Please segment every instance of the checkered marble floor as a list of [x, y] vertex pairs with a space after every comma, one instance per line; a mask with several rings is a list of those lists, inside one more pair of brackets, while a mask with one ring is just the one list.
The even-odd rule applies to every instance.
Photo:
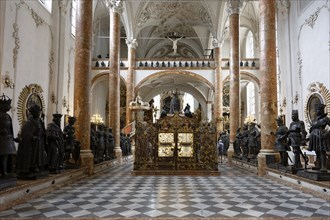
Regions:
[[275, 183], [270, 180], [224, 164], [220, 164], [219, 168], [221, 172], [220, 176], [131, 176], [132, 163], [112, 168], [107, 172], [81, 181], [53, 192], [31, 200], [26, 203], [18, 205], [0, 213], [0, 218], [15, 218], [19, 217], [38, 218], [52, 217], [57, 218], [70, 218], [74, 217], [85, 218], [158, 218], [183, 217], [188, 219], [195, 218], [221, 218], [228, 217], [243, 218], [247, 217], [264, 218], [282, 217], [287, 218], [298, 217], [296, 218], [319, 217], [330, 220], [330, 203], [324, 200], [283, 185]]

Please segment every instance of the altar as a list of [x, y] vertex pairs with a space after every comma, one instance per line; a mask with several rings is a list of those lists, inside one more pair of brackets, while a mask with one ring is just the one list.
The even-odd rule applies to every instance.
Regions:
[[218, 160], [216, 146], [216, 131], [214, 123], [198, 123], [195, 118], [190, 118], [177, 114], [173, 114], [160, 119], [156, 123], [138, 122], [136, 124], [135, 147], [135, 155], [134, 166], [132, 174], [137, 175], [205, 175], [219, 175], [218, 166]]

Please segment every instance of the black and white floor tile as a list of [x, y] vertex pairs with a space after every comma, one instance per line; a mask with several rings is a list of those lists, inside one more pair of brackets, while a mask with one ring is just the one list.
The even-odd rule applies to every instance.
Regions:
[[19, 217], [40, 218], [50, 217], [61, 218], [81, 217], [86, 218], [107, 218], [124, 217], [140, 218], [169, 217], [201, 218], [208, 217], [212, 218], [231, 217], [239, 218], [250, 217], [260, 218], [269, 217], [296, 217], [300, 218], [313, 217], [320, 217], [328, 219], [330, 215], [330, 205], [327, 201], [305, 193], [290, 187], [276, 183], [270, 180], [224, 164], [219, 165], [221, 176], [131, 176], [132, 164], [130, 163], [116, 167], [101, 175], [94, 176], [40, 197], [31, 200], [26, 203], [18, 205], [0, 213], [0, 218], [15, 218]]

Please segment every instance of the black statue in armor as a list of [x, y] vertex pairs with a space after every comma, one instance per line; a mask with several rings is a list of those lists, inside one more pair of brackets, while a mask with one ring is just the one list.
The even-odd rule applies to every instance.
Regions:
[[64, 162], [64, 156], [65, 152], [64, 141], [63, 133], [61, 129], [61, 120], [62, 114], [53, 114], [53, 118], [52, 122], [48, 124], [47, 129], [48, 150], [47, 151], [48, 157], [49, 171], [52, 173], [59, 173], [62, 171]]
[[276, 137], [275, 142], [275, 148], [278, 152], [279, 151], [281, 159], [281, 164], [284, 166], [288, 166], [288, 156], [287, 151], [289, 151], [291, 150], [288, 144], [287, 138], [288, 136], [288, 128], [284, 125], [283, 120], [281, 116], [278, 116], [276, 120], [277, 122], [278, 127], [275, 134]]
[[94, 161], [95, 163], [99, 163], [103, 161], [104, 161], [105, 149], [105, 141], [104, 130], [104, 126], [103, 124], [99, 124], [98, 126], [97, 124], [97, 129], [96, 133], [98, 142], [97, 141], [97, 146], [95, 150], [95, 154]]
[[28, 108], [31, 114], [27, 120], [23, 125], [21, 129], [18, 149], [17, 153], [16, 166], [16, 171], [18, 178], [23, 179], [35, 179], [39, 177], [48, 174], [45, 171], [47, 164], [47, 155], [45, 150], [46, 142], [46, 134], [45, 127], [43, 121], [40, 116], [41, 111], [41, 107], [35, 103], [31, 103], [31, 104]]
[[250, 122], [249, 126], [248, 137], [248, 145], [249, 151], [252, 156], [252, 159], [256, 159], [258, 154], [260, 150], [260, 132], [255, 122]]
[[74, 117], [69, 117], [68, 120], [68, 125], [65, 126], [63, 131], [63, 135], [65, 140], [65, 149], [64, 162], [67, 169], [69, 164], [77, 164], [80, 154], [80, 143], [77, 139], [76, 141], [74, 124], [76, 120], [76, 118]]
[[4, 178], [8, 176], [12, 176], [11, 173], [13, 173], [13, 155], [16, 155], [16, 148], [14, 142], [14, 136], [13, 131], [12, 120], [9, 114], [7, 114], [11, 107], [11, 99], [3, 94], [1, 97], [0, 102], [0, 153], [1, 165], [0, 163], [1, 171], [1, 177]]
[[316, 115], [317, 115], [316, 119], [312, 122], [310, 130], [309, 143], [309, 150], [314, 150], [316, 153], [317, 158], [316, 160], [315, 169], [320, 170], [320, 172], [327, 172], [326, 163], [326, 151], [330, 150], [330, 131], [325, 128], [330, 125], [330, 119], [324, 111], [325, 105], [323, 104], [317, 104], [316, 106], [315, 104], [316, 111]]
[[233, 144], [235, 155], [239, 157], [239, 155], [240, 157], [242, 152], [241, 149], [242, 137], [241, 128], [238, 128], [236, 132], [236, 138]]
[[304, 156], [301, 151], [300, 146], [304, 145], [307, 132], [306, 131], [304, 122], [299, 120], [298, 110], [292, 110], [292, 121], [289, 128], [289, 133], [288, 137], [289, 139], [289, 143], [291, 146], [293, 150], [294, 156], [294, 165], [293, 163], [294, 168], [298, 169], [302, 168], [301, 160], [300, 159], [300, 155]]
[[97, 142], [98, 142], [96, 134], [96, 124], [92, 123], [91, 122], [90, 137], [90, 148], [92, 152], [93, 156], [94, 154], [94, 159], [96, 158], [96, 154]]
[[243, 128], [241, 134], [242, 134], [241, 138], [242, 142], [241, 140], [242, 157], [246, 159], [248, 159], [249, 154], [248, 141], [248, 136], [249, 132], [248, 128], [248, 124], [243, 124]]

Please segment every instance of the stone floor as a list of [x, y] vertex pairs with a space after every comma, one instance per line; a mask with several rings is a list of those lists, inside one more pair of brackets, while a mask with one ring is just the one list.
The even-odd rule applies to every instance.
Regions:
[[196, 219], [326, 219], [330, 219], [330, 202], [311, 195], [285, 185], [280, 184], [268, 179], [231, 166], [225, 163], [219, 165], [221, 176], [136, 176], [130, 175], [132, 168], [132, 162], [120, 166], [114, 167], [103, 173], [75, 183], [11, 208], [0, 213], [0, 219], [14, 218], [35, 219], [49, 218], [64, 219], [72, 218], [87, 219], [95, 219], [99, 218], [110, 219], [173, 219], [177, 218], [189, 220]]

